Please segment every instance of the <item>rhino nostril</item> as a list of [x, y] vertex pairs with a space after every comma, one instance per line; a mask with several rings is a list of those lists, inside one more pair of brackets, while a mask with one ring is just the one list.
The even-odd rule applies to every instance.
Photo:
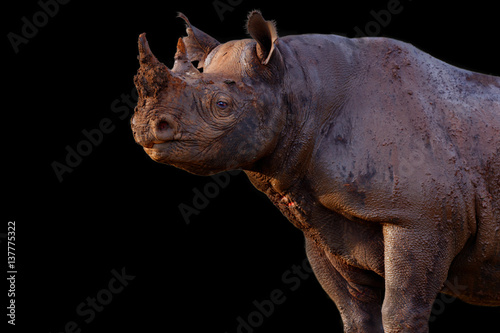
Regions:
[[170, 128], [170, 126], [168, 122], [166, 121], [160, 121], [157, 126], [159, 131], [164, 131]]
[[173, 118], [169, 116], [162, 116], [161, 118], [156, 120], [152, 127], [153, 134], [156, 139], [157, 143], [159, 143], [173, 140], [175, 135], [177, 131], [177, 127], [175, 122]]

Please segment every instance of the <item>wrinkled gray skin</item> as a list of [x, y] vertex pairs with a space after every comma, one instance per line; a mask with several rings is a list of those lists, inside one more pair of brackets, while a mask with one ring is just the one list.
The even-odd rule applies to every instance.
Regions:
[[[135, 139], [155, 161], [173, 165], [193, 173], [206, 175], [233, 169], [243, 169], [257, 189], [264, 192], [291, 222], [304, 233], [308, 257], [318, 279], [340, 311], [346, 332], [427, 332], [432, 304], [439, 292], [450, 294], [472, 304], [487, 306], [500, 306], [500, 78], [467, 71], [451, 66], [405, 43], [385, 38], [350, 39], [333, 35], [306, 35], [278, 38], [274, 24], [264, 20], [259, 12], [251, 12], [246, 26], [252, 38], [222, 44], [194, 27], [187, 20], [188, 36], [179, 41], [175, 67], [170, 71], [153, 56], [143, 34], [139, 42], [141, 67], [135, 80], [140, 96], [132, 122]], [[190, 64], [197, 60], [201, 73]]]

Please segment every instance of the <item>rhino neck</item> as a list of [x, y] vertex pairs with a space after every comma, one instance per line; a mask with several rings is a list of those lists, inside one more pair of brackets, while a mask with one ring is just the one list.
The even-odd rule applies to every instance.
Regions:
[[287, 112], [287, 118], [285, 127], [275, 148], [268, 156], [254, 165], [249, 174], [252, 181], [257, 188], [271, 186], [279, 193], [287, 192], [292, 186], [296, 186], [308, 173], [313, 156], [322, 137], [321, 132], [337, 118], [351, 98], [352, 87], [356, 80], [356, 70], [358, 61], [355, 44], [346, 38], [333, 35], [306, 35], [302, 36], [291, 36], [282, 38], [277, 45], [284, 58], [286, 66], [286, 75], [283, 81], [283, 111]]

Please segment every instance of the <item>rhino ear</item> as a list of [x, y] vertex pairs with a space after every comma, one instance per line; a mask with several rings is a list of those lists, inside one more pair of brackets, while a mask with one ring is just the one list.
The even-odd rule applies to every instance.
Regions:
[[260, 12], [256, 10], [251, 12], [248, 16], [247, 27], [247, 31], [251, 36], [257, 43], [257, 55], [261, 61], [262, 65], [267, 65], [270, 61], [274, 54], [274, 53], [279, 52], [275, 47], [275, 42], [277, 41], [278, 37], [277, 31], [274, 22], [265, 20]]
[[186, 24], [187, 37], [183, 37], [183, 41], [185, 45], [188, 59], [192, 62], [194, 61], [198, 61], [198, 68], [204, 67], [204, 63], [206, 58], [211, 51], [220, 44], [216, 39], [210, 36], [202, 31], [191, 25], [187, 17], [183, 14], [179, 12], [177, 16], [184, 20]]

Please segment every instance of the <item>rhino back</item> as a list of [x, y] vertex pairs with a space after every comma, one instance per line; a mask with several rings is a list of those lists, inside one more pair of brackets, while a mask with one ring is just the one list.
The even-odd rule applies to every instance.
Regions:
[[[482, 244], [481, 260], [492, 259], [499, 265], [500, 209], [500, 78], [472, 72], [455, 67], [433, 57], [407, 43], [384, 38], [349, 39], [332, 35], [286, 36], [279, 48], [292, 59], [286, 66], [291, 72], [288, 84], [298, 103], [303, 100], [301, 107], [310, 109], [308, 114], [301, 119], [309, 130], [314, 131], [315, 144], [311, 159], [309, 181], [319, 204], [348, 218], [387, 223], [417, 223], [421, 219], [433, 219], [446, 225], [455, 236], [457, 252], [461, 251], [472, 236], [476, 237], [476, 244]], [[479, 246], [471, 246], [470, 253], [478, 251]]]

